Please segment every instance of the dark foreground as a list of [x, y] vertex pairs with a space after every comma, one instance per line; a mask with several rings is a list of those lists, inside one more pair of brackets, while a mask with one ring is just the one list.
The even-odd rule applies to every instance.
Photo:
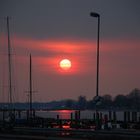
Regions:
[[[71, 118], [69, 119], [60, 119], [58, 114], [56, 119], [52, 118], [44, 118], [36, 117], [35, 115], [33, 116], [28, 117], [28, 112], [27, 114], [27, 118], [23, 119], [20, 118], [20, 112], [19, 115], [19, 119], [16, 119], [14, 114], [13, 113], [9, 114], [9, 119], [8, 121], [5, 117], [5, 112], [3, 112], [3, 119], [0, 124], [0, 140], [17, 140], [15, 139], [24, 140], [76, 140], [140, 140], [140, 119], [137, 123], [137, 120], [128, 120], [125, 118], [130, 118], [125, 115], [124, 120], [125, 121], [117, 121], [114, 112], [114, 117], [113, 121], [111, 116], [109, 117], [110, 119], [106, 116], [103, 119], [101, 113], [100, 115], [98, 114], [94, 115], [94, 119], [80, 119], [80, 111], [78, 110], [79, 111], [75, 111], [75, 118], [73, 118], [73, 114], [71, 114]], [[133, 114], [133, 119], [137, 116], [134, 117], [134, 112]]]
[[38, 136], [34, 136], [22, 135], [18, 135], [4, 134], [0, 134], [0, 140], [79, 140], [76, 138], [69, 138], [63, 137], [65, 138], [61, 137], [52, 137]]
[[15, 139], [24, 140], [62, 140], [106, 140], [140, 140], [140, 131], [132, 130], [111, 130], [105, 131], [107, 130], [89, 130], [71, 129], [53, 129], [35, 128], [29, 128], [26, 127], [22, 128], [15, 128], [11, 130], [5, 130], [0, 132], [0, 140], [17, 140]]

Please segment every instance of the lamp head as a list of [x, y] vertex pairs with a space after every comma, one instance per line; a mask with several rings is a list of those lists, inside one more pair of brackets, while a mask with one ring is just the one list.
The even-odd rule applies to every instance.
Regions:
[[100, 17], [100, 15], [98, 13], [92, 12], [90, 14], [91, 17]]

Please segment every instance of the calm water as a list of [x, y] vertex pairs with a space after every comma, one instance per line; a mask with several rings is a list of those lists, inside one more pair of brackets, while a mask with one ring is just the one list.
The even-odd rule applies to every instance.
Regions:
[[[59, 115], [59, 118], [62, 119], [70, 119], [71, 117], [71, 112], [73, 115], [73, 119], [75, 116], [75, 111], [73, 110], [57, 110], [55, 111], [40, 111], [36, 112], [36, 115], [41, 117], [48, 118], [57, 118], [57, 115]], [[95, 111], [89, 110], [83, 110], [85, 111], [80, 111], [80, 118], [83, 119], [93, 119], [93, 118]], [[117, 120], [123, 120], [123, 118], [124, 112], [120, 111], [118, 112], [116, 112]], [[101, 111], [103, 116], [105, 115], [109, 115], [109, 112], [107, 111]]]
[[[70, 119], [71, 117], [71, 113], [74, 119], [75, 115], [75, 110], [55, 110], [53, 111], [36, 111], [36, 116], [39, 116], [45, 118], [57, 118], [58, 114], [59, 116], [59, 118], [62, 119]], [[80, 118], [83, 119], [93, 119], [93, 118], [95, 111], [91, 110], [83, 110], [85, 111], [80, 111]], [[117, 119], [118, 120], [122, 121], [124, 118], [124, 111], [116, 111], [116, 115]], [[99, 113], [101, 112], [103, 117], [105, 115], [109, 116], [109, 112], [108, 111], [99, 111]], [[25, 111], [21, 113], [21, 118], [26, 118], [26, 113]], [[138, 120], [140, 116], [140, 112], [138, 112], [137, 115], [137, 120]], [[0, 119], [2, 119], [2, 111], [0, 114]], [[130, 119], [132, 119], [132, 115], [130, 115]], [[112, 115], [113, 117], [113, 112]], [[18, 114], [17, 115], [18, 117]]]

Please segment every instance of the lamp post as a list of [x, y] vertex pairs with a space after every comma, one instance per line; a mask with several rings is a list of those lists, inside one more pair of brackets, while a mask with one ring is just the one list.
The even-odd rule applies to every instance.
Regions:
[[97, 37], [97, 68], [96, 73], [97, 71], [96, 76], [96, 95], [98, 98], [99, 92], [99, 39], [100, 35], [99, 37], [100, 31], [100, 15], [98, 13], [92, 12], [90, 14], [91, 17], [94, 17], [98, 19], [98, 24]]
[[[100, 31], [100, 15], [98, 13], [92, 12], [90, 14], [91, 17], [94, 17], [98, 19], [98, 26], [97, 30], [98, 28], [97, 33], [97, 59], [96, 57], [97, 61], [97, 64], [96, 62], [97, 66], [96, 69], [97, 67], [96, 72], [97, 72], [96, 75], [96, 95], [95, 99], [96, 105], [96, 107], [99, 101], [100, 101], [99, 92], [99, 39], [100, 35], [99, 37]], [[99, 128], [99, 114], [97, 110], [97, 106], [96, 109], [96, 126], [98, 130]]]

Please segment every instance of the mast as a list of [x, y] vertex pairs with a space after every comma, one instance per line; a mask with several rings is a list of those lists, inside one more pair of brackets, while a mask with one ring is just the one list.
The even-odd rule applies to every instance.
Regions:
[[[8, 66], [9, 70], [8, 68], [9, 72], [9, 99], [10, 105], [12, 105], [13, 102], [12, 97], [12, 80], [11, 67], [11, 50], [10, 37], [9, 23], [9, 19], [8, 15], [6, 19], [7, 23], [7, 31], [8, 39], [7, 37], [8, 41]], [[11, 106], [11, 107], [12, 107], [13, 106]]]
[[29, 92], [30, 104], [30, 116], [32, 119], [32, 58], [30, 53], [30, 67], [29, 76], [29, 80], [30, 84], [29, 82], [30, 88]]

